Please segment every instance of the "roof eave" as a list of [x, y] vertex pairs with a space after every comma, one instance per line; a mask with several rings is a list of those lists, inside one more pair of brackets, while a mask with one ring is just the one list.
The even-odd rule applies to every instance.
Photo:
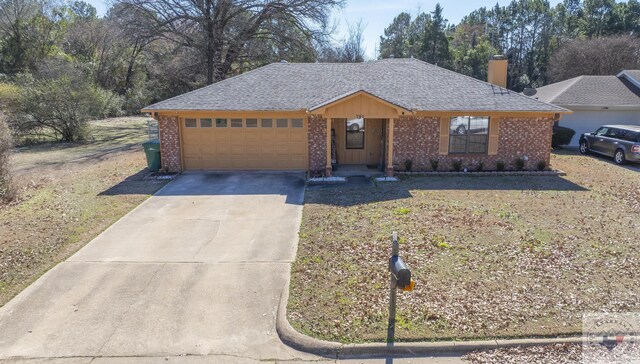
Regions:
[[140, 110], [143, 113], [178, 113], [199, 112], [222, 113], [307, 113], [307, 108], [287, 109], [264, 109], [260, 110], [256, 109], [252, 110], [243, 110], [237, 109], [233, 110], [229, 109], [199, 109], [195, 108], [187, 109], [151, 109], [145, 108]]
[[591, 104], [587, 105], [583, 104], [560, 104], [563, 108], [571, 110], [576, 110], [599, 111], [640, 111], [640, 105], [595, 105]]

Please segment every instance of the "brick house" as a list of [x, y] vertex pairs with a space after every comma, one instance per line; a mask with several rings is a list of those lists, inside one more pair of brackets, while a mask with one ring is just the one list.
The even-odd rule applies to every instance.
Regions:
[[506, 78], [506, 61], [492, 61], [490, 75], [495, 84], [483, 82], [415, 59], [387, 59], [356, 64], [304, 63], [274, 63], [179, 96], [145, 107], [143, 111], [151, 114], [159, 123], [163, 169], [174, 172], [205, 169], [224, 170], [306, 170], [315, 175], [331, 176], [333, 167], [345, 165], [365, 165], [383, 170], [390, 176], [396, 170], [403, 170], [409, 160], [414, 171], [432, 170], [432, 161], [438, 161], [438, 170], [451, 170], [455, 161], [460, 161], [462, 168], [476, 169], [479, 163], [486, 170], [495, 170], [499, 160], [509, 169], [514, 168], [515, 158], [525, 159], [527, 169], [534, 169], [540, 160], [549, 163], [551, 146], [552, 124], [569, 110], [527, 97], [499, 86]]

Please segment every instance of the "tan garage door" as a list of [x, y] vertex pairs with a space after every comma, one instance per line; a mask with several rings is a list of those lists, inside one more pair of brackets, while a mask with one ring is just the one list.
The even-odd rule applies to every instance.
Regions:
[[271, 119], [239, 118], [181, 118], [183, 160], [186, 170], [201, 169], [303, 170], [307, 169], [307, 120], [300, 118], [275, 118]]

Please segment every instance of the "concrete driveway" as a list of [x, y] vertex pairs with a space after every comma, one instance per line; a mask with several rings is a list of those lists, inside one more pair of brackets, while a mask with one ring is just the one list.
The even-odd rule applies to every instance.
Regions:
[[241, 362], [265, 359], [278, 360], [314, 359], [308, 355], [294, 351], [280, 342], [275, 327], [278, 302], [289, 275], [290, 263], [294, 260], [304, 192], [303, 174], [269, 173], [195, 173], [182, 175], [100, 235], [68, 260], [57, 266], [0, 309], [0, 359], [48, 359], [77, 362], [115, 360], [127, 362], [133, 359], [185, 361]]

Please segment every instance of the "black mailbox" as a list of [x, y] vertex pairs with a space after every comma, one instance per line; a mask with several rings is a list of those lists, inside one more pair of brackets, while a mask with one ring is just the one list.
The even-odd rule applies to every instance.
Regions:
[[406, 287], [411, 285], [411, 272], [407, 266], [404, 262], [401, 257], [395, 255], [390, 258], [390, 271], [396, 278], [398, 287], [402, 289]]

